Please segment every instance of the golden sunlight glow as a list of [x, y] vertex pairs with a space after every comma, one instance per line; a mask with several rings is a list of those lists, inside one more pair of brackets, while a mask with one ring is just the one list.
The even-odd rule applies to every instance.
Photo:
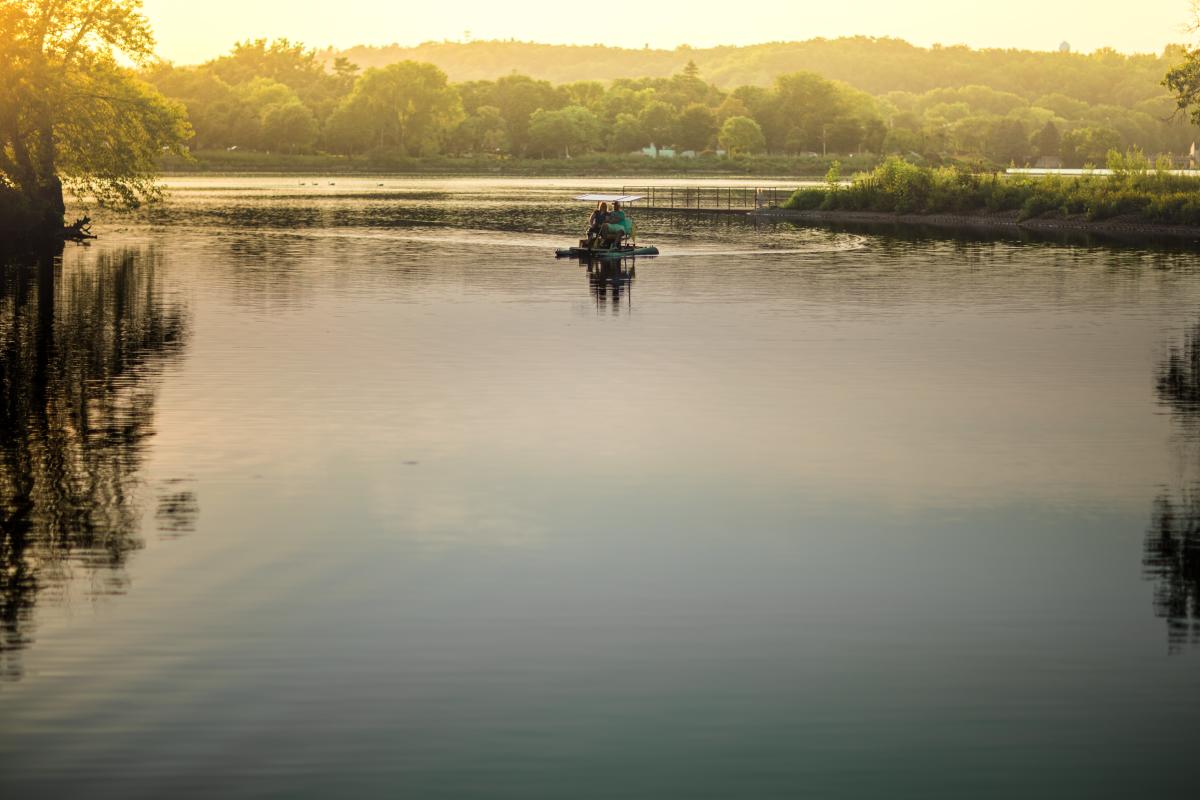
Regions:
[[625, 3], [603, 8], [603, 21], [595, 19], [595, 6], [550, 0], [522, 0], [513, 4], [462, 0], [446, 5], [382, 0], [344, 0], [335, 4], [304, 3], [293, 0], [209, 0], [203, 3], [185, 3], [178, 0], [144, 0], [144, 8], [158, 35], [161, 56], [181, 64], [201, 62], [227, 51], [236, 39], [288, 37], [314, 47], [392, 44], [413, 45], [430, 40], [505, 39], [554, 43], [669, 48], [686, 43], [697, 47], [858, 35], [901, 38], [923, 46], [937, 44], [1051, 50], [1066, 40], [1079, 52], [1108, 46], [1124, 52], [1160, 52], [1165, 44], [1186, 40], [1183, 24], [1189, 17], [1189, 0], [1145, 0], [1133, 7], [1108, 0], [1012, 0], [1002, 3], [977, 4], [960, 0], [919, 0], [908, 4], [889, 0], [848, 0], [838, 3], [761, 0], [742, 13], [734, 6], [665, 0], [650, 4]]

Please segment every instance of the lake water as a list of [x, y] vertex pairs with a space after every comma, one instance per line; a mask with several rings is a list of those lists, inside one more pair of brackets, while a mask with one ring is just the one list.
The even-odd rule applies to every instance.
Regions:
[[568, 196], [605, 182], [178, 178], [170, 203], [128, 215], [100, 214], [97, 243], [0, 268], [0, 795], [7, 797], [311, 797], [528, 798], [1195, 797], [1200, 691], [1200, 258], [1185, 249], [965, 239], [638, 213], [639, 237], [664, 255], [595, 271], [551, 254], [577, 237], [586, 212]]

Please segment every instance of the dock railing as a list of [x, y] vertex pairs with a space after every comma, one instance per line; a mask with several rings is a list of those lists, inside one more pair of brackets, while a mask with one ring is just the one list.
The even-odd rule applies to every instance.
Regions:
[[795, 189], [779, 187], [712, 187], [690, 186], [623, 186], [621, 192], [625, 194], [643, 195], [644, 199], [637, 202], [637, 207], [654, 210], [729, 211], [740, 210], [747, 211], [780, 206], [790, 198]]

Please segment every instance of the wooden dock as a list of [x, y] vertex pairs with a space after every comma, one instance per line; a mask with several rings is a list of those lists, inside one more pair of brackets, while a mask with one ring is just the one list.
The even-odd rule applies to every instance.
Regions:
[[645, 210], [659, 210], [705, 212], [752, 211], [780, 206], [789, 199], [795, 190], [781, 187], [712, 187], [690, 186], [622, 186], [622, 194], [641, 195], [645, 198], [637, 202], [637, 208]]

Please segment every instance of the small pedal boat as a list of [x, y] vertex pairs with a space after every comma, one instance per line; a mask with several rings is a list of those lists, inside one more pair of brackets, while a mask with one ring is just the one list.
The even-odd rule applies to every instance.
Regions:
[[[659, 255], [658, 247], [638, 245], [636, 225], [626, 216], [623, 233], [616, 223], [606, 227], [609, 231], [609, 238], [605, 239], [605, 234], [592, 235], [580, 240], [578, 246], [557, 249], [555, 253], [557, 258], [577, 258], [582, 260], [603, 259], [617, 259], [641, 256], [654, 256]], [[619, 203], [624, 206], [629, 206], [644, 197], [639, 195], [611, 194], [584, 194], [574, 198], [574, 200], [595, 203]], [[621, 234], [613, 238], [611, 233], [615, 229]]]

